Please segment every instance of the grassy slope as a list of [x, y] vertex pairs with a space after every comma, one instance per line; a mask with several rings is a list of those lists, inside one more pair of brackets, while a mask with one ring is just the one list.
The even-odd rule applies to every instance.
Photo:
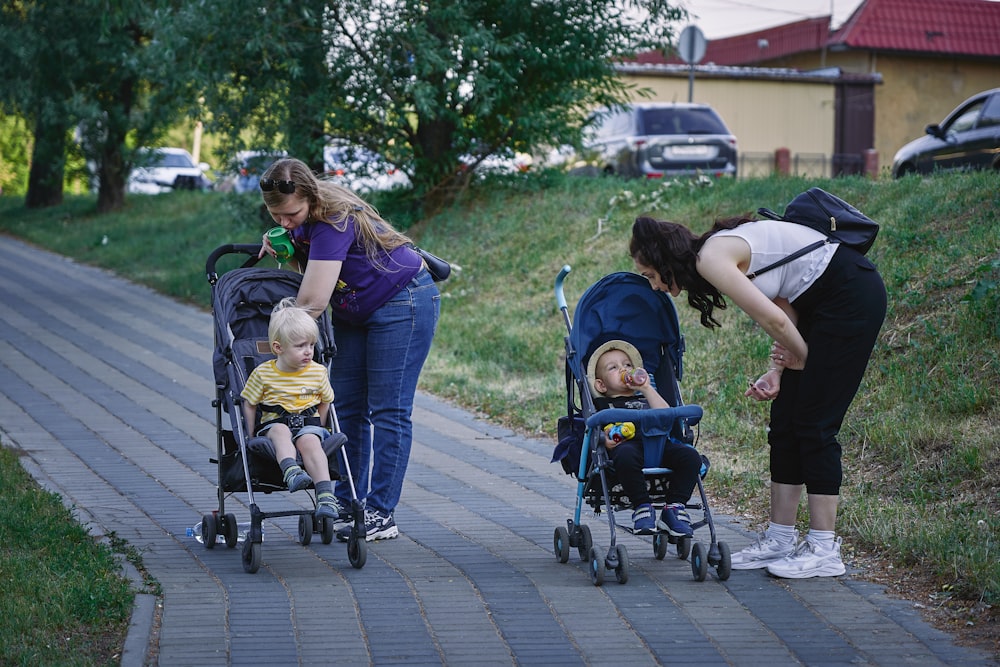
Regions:
[[[996, 603], [1000, 597], [1000, 566], [996, 554], [1000, 523], [999, 387], [1000, 383], [1000, 194], [996, 174], [969, 174], [897, 181], [772, 179], [724, 182], [711, 186], [571, 179], [537, 176], [475, 188], [457, 206], [410, 230], [421, 244], [458, 265], [456, 276], [445, 285], [441, 327], [421, 381], [423, 388], [530, 435], [551, 436], [565, 403], [562, 354], [565, 329], [553, 296], [553, 280], [564, 263], [572, 266], [565, 290], [571, 308], [584, 289], [605, 273], [632, 268], [626, 251], [631, 221], [641, 213], [684, 222], [701, 232], [714, 218], [750, 212], [763, 205], [780, 211], [793, 195], [814, 184], [837, 193], [883, 224], [879, 239], [870, 254], [884, 275], [889, 293], [889, 312], [866, 379], [842, 429], [846, 481], [839, 529], [855, 549], [887, 555], [894, 563], [927, 572], [941, 597]], [[88, 262], [96, 263], [198, 305], [208, 306], [208, 288], [203, 275], [203, 258], [220, 242], [255, 242], [262, 228], [253, 199], [182, 193], [152, 198], [131, 197], [123, 214], [97, 218], [90, 199], [70, 201], [56, 212], [28, 212], [9, 199], [0, 199], [0, 229]], [[722, 330], [706, 331], [682, 299], [677, 304], [687, 342], [685, 400], [705, 406], [699, 446], [713, 459], [711, 492], [739, 513], [758, 521], [766, 513], [766, 407], [741, 397], [746, 381], [764, 368], [768, 339], [734, 307], [722, 313]], [[391, 202], [379, 201], [390, 220]]]

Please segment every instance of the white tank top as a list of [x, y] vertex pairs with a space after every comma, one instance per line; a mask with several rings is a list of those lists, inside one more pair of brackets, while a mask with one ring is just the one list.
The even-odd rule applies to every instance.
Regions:
[[[748, 274], [757, 271], [815, 242], [827, 238], [822, 233], [800, 224], [769, 220], [761, 220], [740, 225], [734, 229], [718, 232], [712, 236], [731, 236], [741, 238], [750, 246], [751, 258]], [[837, 242], [832, 242], [753, 279], [754, 285], [771, 300], [780, 297], [792, 302], [809, 288], [822, 274], [830, 262], [838, 246]]]

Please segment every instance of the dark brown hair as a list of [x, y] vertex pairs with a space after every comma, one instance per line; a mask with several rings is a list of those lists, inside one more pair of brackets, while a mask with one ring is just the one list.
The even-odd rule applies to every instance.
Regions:
[[664, 284], [675, 283], [679, 289], [687, 291], [689, 305], [701, 312], [700, 323], [710, 329], [721, 325], [713, 316], [714, 308], [725, 309], [726, 303], [721, 292], [699, 274], [696, 267], [698, 253], [707, 239], [717, 232], [726, 229], [732, 229], [752, 219], [745, 217], [717, 220], [709, 231], [699, 237], [682, 224], [666, 221], [659, 221], [649, 217], [638, 217], [633, 225], [629, 251], [634, 261], [656, 270]]

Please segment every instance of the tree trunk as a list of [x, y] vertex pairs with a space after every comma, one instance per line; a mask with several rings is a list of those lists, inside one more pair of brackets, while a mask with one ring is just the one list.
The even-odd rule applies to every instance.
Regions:
[[124, 207], [127, 175], [124, 166], [122, 155], [121, 144], [113, 146], [108, 143], [102, 146], [101, 153], [98, 159], [99, 186], [97, 208], [98, 213], [102, 214], [120, 210]]
[[[325, 123], [328, 106], [326, 92], [329, 82], [329, 76], [324, 55], [326, 48], [322, 31], [315, 29], [302, 33], [303, 41], [309, 43], [298, 55], [297, 69], [300, 73], [289, 81], [289, 112], [286, 130], [290, 155], [306, 163], [315, 173], [322, 174], [325, 168], [324, 149], [327, 142]], [[325, 3], [315, 0], [311, 3], [319, 16], [325, 11]]]
[[34, 135], [35, 141], [32, 155], [28, 186], [25, 202], [27, 208], [44, 208], [60, 205], [63, 201], [63, 182], [65, 167], [65, 152], [68, 127], [61, 121], [57, 123], [48, 122], [42, 118], [45, 114], [39, 113], [36, 121]]
[[415, 192], [424, 200], [424, 215], [432, 215], [451, 204], [469, 183], [469, 174], [463, 173], [453, 159], [446, 159], [450, 152], [455, 131], [455, 124], [451, 121], [443, 119], [431, 119], [419, 117], [416, 135], [417, 158], [415, 162], [413, 182]]

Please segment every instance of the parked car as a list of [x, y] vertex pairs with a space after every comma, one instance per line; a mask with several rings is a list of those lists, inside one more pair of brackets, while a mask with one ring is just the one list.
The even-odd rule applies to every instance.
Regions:
[[127, 191], [131, 193], [156, 194], [178, 190], [212, 190], [213, 183], [206, 175], [210, 168], [205, 161], [196, 166], [190, 153], [186, 149], [165, 147], [167, 148], [142, 148], [137, 152], [136, 165], [130, 173], [127, 182]]
[[260, 177], [274, 161], [288, 154], [282, 151], [249, 150], [237, 152], [235, 160], [236, 174], [233, 183], [233, 191], [240, 194], [258, 191]]
[[474, 169], [477, 175], [482, 176], [489, 174], [522, 174], [530, 171], [534, 161], [531, 155], [523, 152], [506, 150], [492, 153], [481, 159], [475, 153], [467, 154], [460, 156], [461, 167], [463, 170]]
[[346, 143], [332, 143], [324, 148], [324, 167], [327, 178], [343, 185], [358, 193], [389, 190], [399, 187], [409, 187], [411, 183], [407, 174], [388, 161], [381, 155], [360, 146]]
[[583, 164], [578, 161], [575, 169], [588, 165], [592, 171], [634, 177], [658, 178], [696, 175], [735, 176], [737, 169], [737, 140], [717, 112], [708, 105], [687, 103], [636, 103], [619, 109], [598, 111], [592, 117], [592, 125], [585, 130]]
[[935, 171], [963, 169], [992, 169], [1000, 172], [1000, 87], [975, 94], [951, 112], [938, 124], [928, 125], [925, 130], [926, 135], [904, 145], [895, 155], [892, 167], [892, 176], [898, 178], [910, 173], [929, 174]]

